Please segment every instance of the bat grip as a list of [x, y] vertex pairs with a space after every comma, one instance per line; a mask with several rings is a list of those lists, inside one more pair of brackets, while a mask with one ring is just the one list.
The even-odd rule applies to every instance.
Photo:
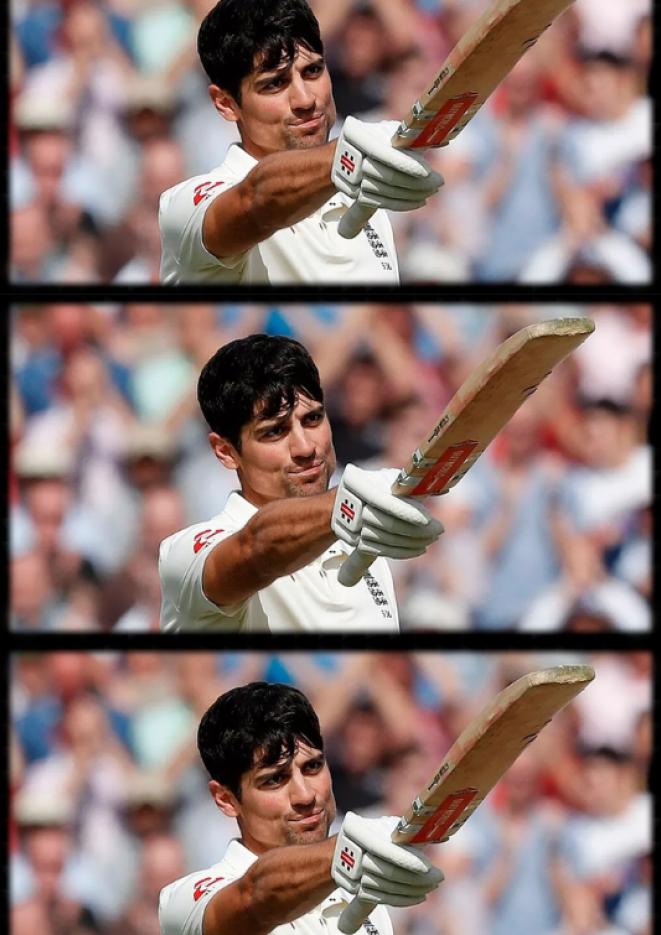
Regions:
[[345, 560], [341, 566], [338, 575], [339, 582], [346, 587], [351, 587], [358, 583], [374, 560], [375, 556], [361, 552], [356, 548]]
[[358, 930], [374, 908], [376, 904], [368, 900], [357, 897], [355, 897], [343, 910], [339, 917], [337, 925], [339, 930], [344, 935], [351, 935]]
[[375, 212], [375, 208], [358, 204], [354, 202], [345, 213], [340, 220], [338, 228], [338, 232], [344, 239], [352, 239], [356, 237]]

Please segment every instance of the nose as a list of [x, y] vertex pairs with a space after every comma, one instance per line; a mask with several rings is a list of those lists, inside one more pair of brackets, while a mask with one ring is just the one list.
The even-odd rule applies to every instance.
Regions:
[[296, 772], [292, 777], [290, 784], [290, 799], [293, 806], [299, 807], [311, 805], [315, 799], [315, 793], [314, 788], [306, 777], [300, 772]]
[[313, 110], [316, 104], [316, 98], [312, 88], [300, 73], [296, 72], [293, 77], [290, 84], [290, 104], [292, 111], [308, 111]]
[[315, 454], [315, 444], [313, 439], [304, 426], [298, 422], [293, 428], [290, 434], [290, 450], [292, 459], [309, 459]]

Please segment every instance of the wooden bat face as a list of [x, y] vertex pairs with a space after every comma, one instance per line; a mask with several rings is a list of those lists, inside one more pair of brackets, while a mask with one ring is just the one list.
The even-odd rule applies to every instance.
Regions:
[[588, 665], [554, 667], [524, 676], [499, 693], [466, 728], [452, 746], [438, 769], [402, 818], [393, 836], [394, 841], [419, 844], [436, 843], [446, 840], [460, 829], [500, 778], [559, 710], [567, 704], [593, 680], [595, 671]]
[[594, 322], [586, 318], [568, 318], [533, 324], [515, 334], [496, 349], [473, 373], [459, 389], [436, 424], [418, 449], [414, 452], [408, 465], [402, 469], [393, 489], [392, 493], [411, 496], [443, 495], [466, 474], [493, 439], [560, 361], [588, 337], [594, 329]]
[[416, 103], [401, 124], [393, 139], [393, 145], [399, 148], [424, 149], [446, 145], [459, 134], [523, 55], [562, 12], [571, 4], [572, 0], [499, 0], [489, 6], [453, 48], [431, 85]]

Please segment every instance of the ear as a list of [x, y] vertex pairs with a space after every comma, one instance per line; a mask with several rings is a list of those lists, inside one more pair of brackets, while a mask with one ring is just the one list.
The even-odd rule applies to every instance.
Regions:
[[225, 119], [232, 122], [238, 122], [240, 119], [240, 107], [233, 97], [226, 91], [217, 86], [212, 84], [208, 89], [210, 97], [215, 108], [220, 115]]
[[229, 788], [221, 784], [214, 780], [210, 780], [208, 784], [209, 790], [216, 805], [225, 816], [232, 818], [239, 818], [240, 810], [239, 802]]
[[221, 463], [225, 467], [231, 470], [239, 471], [241, 463], [241, 459], [239, 454], [231, 442], [216, 433], [211, 432], [208, 437], [211, 448], [215, 456]]

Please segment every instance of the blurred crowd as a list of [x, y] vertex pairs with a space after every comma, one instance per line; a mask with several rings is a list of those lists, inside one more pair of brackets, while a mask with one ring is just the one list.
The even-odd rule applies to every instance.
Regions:
[[652, 456], [649, 433], [652, 392], [652, 312], [647, 304], [569, 306], [565, 305], [334, 305], [75, 304], [16, 305], [11, 311], [10, 476], [11, 628], [17, 631], [157, 631], [161, 595], [157, 567], [159, 542], [174, 531], [218, 514], [238, 479], [213, 458], [196, 398], [197, 375], [208, 358], [229, 339], [255, 332], [291, 335], [304, 343], [319, 366], [340, 469], [350, 461], [368, 468], [403, 466], [458, 387], [491, 350], [518, 328], [540, 319], [587, 314], [596, 322], [596, 332], [541, 385], [464, 479], [447, 496], [427, 501], [447, 530], [432, 550], [412, 562], [392, 562], [403, 630], [647, 631], [651, 626]]
[[[394, 217], [403, 282], [647, 283], [651, 280], [652, 119], [649, 86], [652, 0], [577, 0], [520, 63], [456, 142], [429, 157], [446, 178], [446, 188], [422, 210]], [[157, 215], [159, 193], [185, 178], [203, 173], [220, 164], [236, 130], [214, 114], [195, 49], [197, 27], [213, 0], [10, 0], [10, 136], [11, 280], [15, 283], [157, 283], [160, 251]], [[338, 126], [349, 113], [365, 119], [401, 119], [437, 72], [444, 57], [485, 6], [485, 0], [311, 0], [324, 37], [338, 108]]]
[[466, 724], [497, 691], [523, 673], [559, 663], [592, 663], [596, 680], [538, 736], [459, 833], [429, 855], [444, 871], [446, 880], [422, 906], [391, 912], [399, 935], [652, 935], [651, 851], [653, 826], [649, 775], [652, 732], [652, 656], [644, 652], [552, 653], [254, 653], [16, 653], [10, 664], [10, 932], [20, 935], [159, 935], [156, 913], [159, 889], [180, 876], [215, 864], [238, 829], [214, 807], [195, 745], [196, 726], [203, 711], [223, 691], [256, 678], [295, 684], [307, 694], [320, 717], [340, 818], [350, 809], [365, 815], [402, 814]]

